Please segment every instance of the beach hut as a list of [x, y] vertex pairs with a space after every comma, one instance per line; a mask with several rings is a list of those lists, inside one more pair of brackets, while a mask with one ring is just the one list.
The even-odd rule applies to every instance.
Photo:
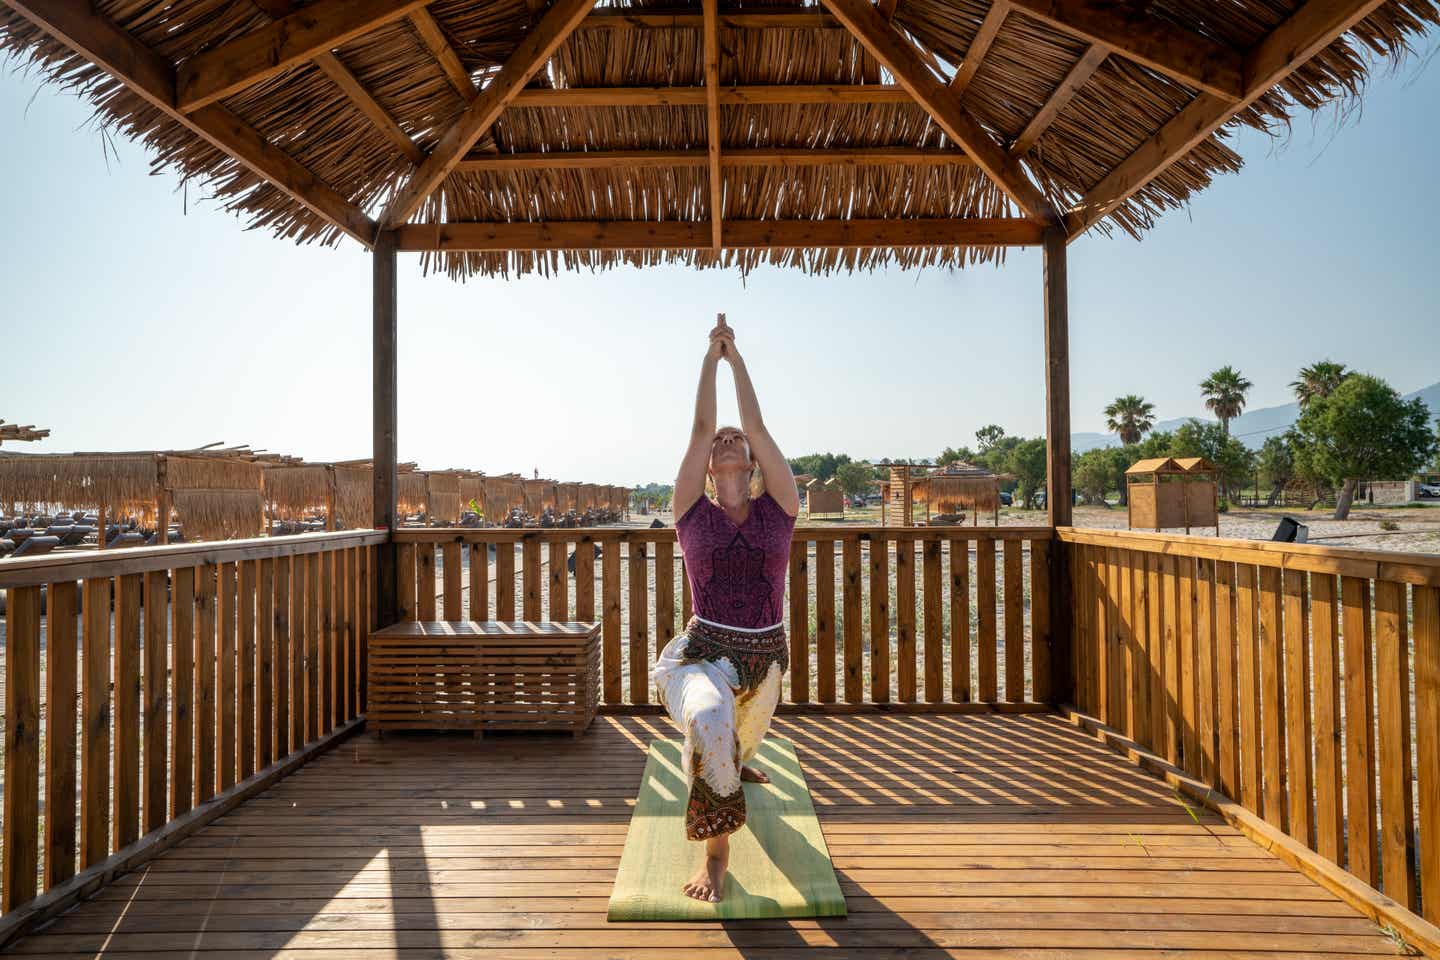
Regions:
[[845, 502], [844, 492], [835, 478], [825, 481], [812, 478], [806, 485], [806, 516], [827, 515], [843, 515]]
[[931, 522], [931, 512], [952, 516], [967, 508], [971, 513], [973, 525], [978, 525], [978, 517], [982, 512], [991, 514], [993, 522], [997, 524], [1000, 504], [999, 487], [1003, 476], [968, 463], [959, 462], [948, 465], [938, 472], [932, 472], [914, 481], [914, 498], [925, 504], [927, 524]]
[[1157, 458], [1138, 461], [1125, 471], [1129, 528], [1151, 529], [1157, 532], [1163, 529], [1183, 527], [1188, 534], [1196, 526], [1212, 526], [1219, 536], [1218, 486], [1217, 482], [1218, 470], [1214, 464], [1204, 458]]

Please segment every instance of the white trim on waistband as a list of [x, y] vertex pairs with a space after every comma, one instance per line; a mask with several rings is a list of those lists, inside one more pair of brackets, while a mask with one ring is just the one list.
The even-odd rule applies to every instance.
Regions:
[[764, 633], [774, 631], [775, 629], [783, 627], [783, 621], [767, 627], [757, 628], [749, 628], [720, 623], [715, 621], [711, 621], [694, 613], [694, 617], [701, 622], [717, 628], [721, 629], [746, 633]]

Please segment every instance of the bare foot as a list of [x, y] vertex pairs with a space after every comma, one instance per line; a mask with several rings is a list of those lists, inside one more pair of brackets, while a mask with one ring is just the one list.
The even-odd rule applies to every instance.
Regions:
[[748, 766], [742, 766], [741, 771], [741, 781], [765, 784], [771, 783], [769, 778], [765, 773]]
[[717, 903], [722, 899], [729, 854], [729, 836], [707, 839], [705, 859], [695, 875], [682, 889], [686, 896], [698, 900]]

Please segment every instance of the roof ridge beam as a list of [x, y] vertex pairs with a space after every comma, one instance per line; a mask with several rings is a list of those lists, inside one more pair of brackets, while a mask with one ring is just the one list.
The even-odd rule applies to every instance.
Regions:
[[381, 217], [382, 228], [393, 228], [408, 219], [425, 199], [440, 185], [456, 165], [493, 125], [508, 104], [524, 87], [592, 8], [597, 0], [555, 0], [533, 30], [527, 34], [497, 73], [440, 139], [436, 146], [392, 199]]
[[1240, 100], [1242, 88], [1242, 52], [1166, 20], [1148, 14], [1121, 0], [1008, 0], [1014, 9], [1075, 37], [1107, 47], [1111, 51], [1187, 85], [1229, 100]]
[[185, 113], [197, 110], [310, 60], [376, 28], [400, 18], [423, 6], [429, 0], [319, 0], [285, 17], [184, 61], [176, 71], [177, 105]]
[[[705, 106], [708, 94], [703, 86], [635, 86], [631, 87], [590, 87], [520, 90], [506, 106], [548, 108], [603, 106]], [[720, 105], [758, 105], [814, 103], [858, 103], [905, 104], [914, 103], [914, 98], [903, 86], [886, 84], [832, 84], [826, 85], [771, 84], [767, 85], [722, 86], [717, 89]]]
[[1384, 4], [1387, 0], [1308, 0], [1244, 55], [1244, 96], [1236, 103], [1202, 92], [1089, 190], [1065, 216], [1066, 230], [1072, 240], [1110, 213], [1293, 72]]
[[1025, 214], [1038, 222], [1049, 224], [1058, 222], [1058, 214], [1045, 196], [1031, 181], [1015, 159], [1008, 156], [1000, 146], [962, 106], [957, 95], [927, 68], [910, 42], [880, 15], [870, 0], [821, 0], [824, 4], [890, 72], [931, 116], [950, 138], [963, 147], [976, 163]]
[[[970, 165], [974, 162], [962, 151], [951, 149], [900, 147], [875, 147], [842, 149], [806, 148], [733, 148], [722, 151], [721, 168], [739, 168], [753, 166], [793, 167], [814, 166], [949, 166]], [[508, 153], [471, 153], [455, 167], [462, 172], [484, 172], [528, 170], [593, 169], [624, 169], [677, 166], [705, 167], [708, 162], [708, 150], [682, 150], [563, 151]]]
[[[545, 222], [460, 222], [404, 224], [396, 229], [397, 249], [403, 252], [501, 252], [535, 250], [711, 250], [712, 226], [709, 221], [549, 221]], [[1018, 218], [888, 220], [868, 219], [792, 220], [727, 220], [723, 249], [833, 249], [1025, 246], [1042, 243], [1044, 227], [1031, 220]]]
[[373, 242], [374, 222], [357, 206], [230, 111], [216, 104], [187, 115], [175, 106], [176, 74], [167, 60], [107, 18], [94, 14], [90, 0], [6, 0], [7, 4], [31, 22], [123, 83], [126, 87], [177, 122], [338, 229], [367, 246]]

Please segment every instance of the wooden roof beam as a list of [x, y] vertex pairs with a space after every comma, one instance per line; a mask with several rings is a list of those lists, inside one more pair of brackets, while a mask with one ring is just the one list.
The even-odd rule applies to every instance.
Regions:
[[907, 39], [883, 19], [869, 0], [823, 0], [824, 4], [890, 72], [946, 133], [972, 157], [976, 163], [1025, 214], [1038, 222], [1049, 224], [1058, 222], [1058, 215], [1050, 203], [1019, 166], [961, 105], [958, 96], [928, 69]]
[[[704, 14], [692, 6], [668, 8], [609, 7], [595, 10], [576, 28], [583, 31], [607, 29], [619, 30], [655, 28], [668, 29], [681, 28], [704, 29]], [[719, 28], [724, 29], [844, 29], [832, 16], [820, 11], [796, 7], [770, 9], [746, 9], [718, 10]]]
[[1223, 98], [1238, 100], [1241, 95], [1241, 52], [1207, 37], [1146, 13], [1133, 5], [1113, 0], [1009, 0], [1013, 8], [1075, 37], [1108, 47], [1111, 51], [1187, 85]]
[[184, 112], [192, 112], [306, 62], [376, 28], [400, 18], [423, 5], [428, 0], [320, 0], [270, 24], [185, 60], [176, 73], [177, 104]]
[[957, 97], [961, 96], [977, 74], [985, 57], [998, 34], [1010, 9], [1009, 0], [995, 0], [987, 12], [961, 63], [949, 83], [950, 88]]
[[[726, 149], [720, 156], [721, 168], [837, 166], [948, 166], [972, 164], [970, 158], [960, 150], [898, 147], [849, 149], [767, 148]], [[528, 170], [628, 169], [662, 167], [706, 167], [709, 162], [709, 150], [642, 151], [569, 151], [499, 154], [470, 154], [455, 167], [457, 172], [477, 173]]]
[[108, 19], [94, 13], [90, 0], [5, 0], [19, 14], [107, 72], [158, 109], [348, 235], [368, 246], [372, 241], [375, 226], [368, 216], [299, 162], [274, 145], [229, 110], [215, 104], [188, 115], [176, 107], [176, 78], [169, 62]]
[[421, 8], [409, 14], [409, 20], [423, 44], [430, 53], [453, 88], [467, 103], [474, 100], [479, 92], [469, 72], [465, 67], [437, 21], [427, 9]]
[[[521, 90], [505, 106], [516, 108], [553, 108], [613, 106], [651, 107], [656, 106], [706, 106], [708, 95], [704, 86], [637, 86], [633, 87], [601, 87]], [[723, 86], [718, 88], [719, 105], [823, 104], [833, 103], [912, 104], [915, 98], [904, 87], [896, 85], [859, 84], [808, 85], [775, 84], [746, 86]]]
[[1237, 103], [1203, 92], [1091, 188], [1065, 217], [1066, 230], [1072, 239], [1090, 228], [1256, 100], [1377, 9], [1386, 0], [1309, 0], [1245, 54], [1243, 63], [1244, 95]]
[[526, 35], [506, 62], [450, 128], [442, 136], [434, 149], [394, 197], [381, 218], [382, 228], [390, 228], [406, 221], [496, 121], [505, 108], [593, 7], [596, 0], [555, 0], [535, 28]]
[[[500, 252], [534, 250], [610, 251], [655, 249], [712, 250], [712, 226], [709, 222], [601, 221], [552, 221], [537, 223], [458, 222], [433, 224], [406, 224], [396, 229], [397, 250], [412, 252]], [[726, 221], [723, 249], [836, 249], [1038, 245], [1043, 239], [1043, 227], [1027, 219], [828, 220], [794, 220]]]
[[723, 188], [719, 99], [718, 0], [702, 0], [704, 23], [704, 79], [706, 95], [709, 203], [712, 232], [712, 247], [718, 253], [722, 248]]
[[1100, 67], [1109, 54], [1108, 48], [1100, 45], [1091, 45], [1068, 73], [1009, 148], [1010, 156], [1019, 157], [1026, 153]]

